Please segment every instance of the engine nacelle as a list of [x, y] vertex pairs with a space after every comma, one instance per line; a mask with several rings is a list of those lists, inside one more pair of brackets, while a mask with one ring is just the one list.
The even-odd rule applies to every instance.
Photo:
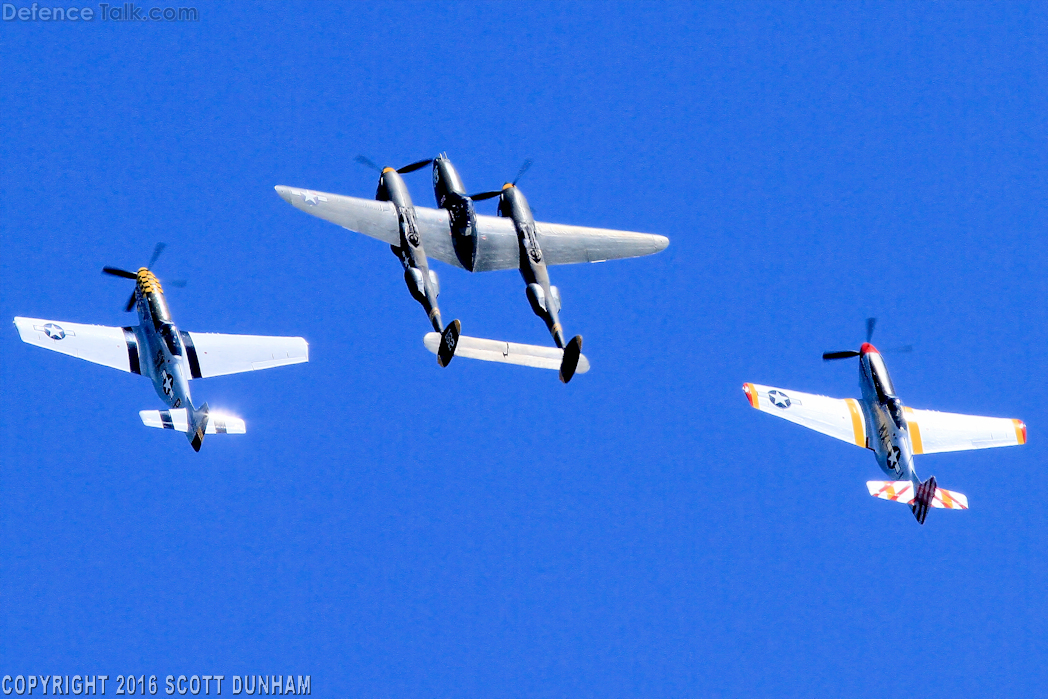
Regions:
[[526, 291], [527, 297], [535, 314], [541, 317], [547, 316], [547, 301], [542, 287], [536, 283], [527, 284]]
[[430, 287], [432, 291], [434, 297], [439, 296], [440, 291], [439, 280], [436, 272], [430, 269], [429, 274]]
[[454, 250], [461, 264], [469, 271], [474, 271], [479, 242], [479, 237], [476, 233], [476, 217], [472, 200], [453, 192], [445, 196], [440, 206], [449, 212], [449, 222]]
[[550, 291], [553, 308], [558, 314], [561, 309], [561, 298], [559, 293], [559, 289], [555, 286], [550, 286]]
[[423, 273], [419, 269], [412, 267], [408, 267], [405, 271], [405, 281], [410, 293], [415, 300], [425, 305], [427, 303]]
[[476, 232], [476, 216], [472, 200], [468, 198], [460, 176], [446, 155], [440, 155], [433, 161], [433, 179], [436, 202], [439, 207], [448, 211], [453, 245], [457, 257], [464, 268], [471, 272], [475, 269], [479, 243], [479, 237]]

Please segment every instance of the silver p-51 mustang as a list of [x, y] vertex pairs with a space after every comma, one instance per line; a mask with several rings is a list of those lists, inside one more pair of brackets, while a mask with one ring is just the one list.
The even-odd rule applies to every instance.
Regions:
[[169, 410], [142, 410], [140, 416], [146, 426], [176, 430], [186, 434], [194, 450], [199, 451], [205, 434], [243, 434], [246, 430], [244, 421], [237, 417], [210, 411], [206, 402], [197, 409], [192, 402], [188, 380], [308, 362], [308, 345], [302, 337], [276, 337], [189, 332], [179, 330], [173, 322], [160, 282], [147, 267], [153, 265], [165, 245], [158, 244], [148, 266], [140, 268], [136, 273], [108, 266], [103, 270], [106, 274], [135, 280], [136, 285], [125, 311], [137, 306], [140, 324], [132, 327], [112, 327], [18, 317], [14, 321], [22, 340], [27, 343], [149, 378], [160, 398], [169, 406]]
[[905, 406], [897, 396], [881, 354], [869, 341], [875, 319], [868, 319], [867, 341], [858, 351], [850, 350], [824, 353], [824, 360], [859, 357], [861, 399], [838, 399], [749, 383], [744, 384], [743, 389], [752, 407], [836, 438], [874, 451], [880, 467], [891, 481], [867, 481], [869, 493], [875, 497], [909, 504], [918, 522], [923, 524], [930, 508], [968, 509], [968, 500], [964, 494], [939, 488], [934, 475], [922, 482], [914, 470], [913, 455], [977, 449], [1025, 444], [1027, 437], [1026, 425], [1020, 420], [966, 415], [916, 409]]

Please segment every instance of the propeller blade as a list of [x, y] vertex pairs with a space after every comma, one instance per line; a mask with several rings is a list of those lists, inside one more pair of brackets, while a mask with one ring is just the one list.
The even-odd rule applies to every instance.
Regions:
[[827, 352], [822, 355], [823, 360], [825, 361], [850, 358], [859, 356], [860, 352], [852, 350], [847, 351]]
[[502, 191], [500, 190], [498, 191], [492, 191], [469, 195], [469, 198], [475, 201], [481, 201], [493, 198], [501, 195]]
[[108, 266], [103, 268], [103, 273], [114, 276], [133, 280], [137, 279], [137, 274], [121, 269]]
[[890, 353], [894, 354], [905, 353], [909, 353], [913, 351], [913, 345], [906, 345], [902, 346], [897, 346], [886, 350]]
[[166, 247], [166, 244], [160, 241], [155, 247], [151, 258], [146, 267], [148, 269], [153, 267], [159, 257]]
[[527, 171], [533, 163], [533, 159], [527, 158], [523, 163], [512, 183], [515, 186], [520, 179]]
[[407, 174], [415, 171], [423, 167], [432, 163], [434, 159], [427, 159], [425, 160], [421, 160], [398, 169], [397, 172], [401, 174]]
[[178, 279], [164, 282], [167, 286], [175, 288], [185, 288], [187, 285], [187, 281], [183, 279]]
[[382, 168], [366, 157], [362, 155], [357, 155], [354, 159], [356, 162], [375, 170], [382, 173]]
[[868, 344], [871, 340], [872, 336], [876, 325], [877, 319], [878, 318], [872, 317], [866, 319], [866, 341]]
[[133, 309], [136, 300], [136, 296], [135, 292], [132, 292], [127, 303], [125, 307], [125, 312], [129, 312]]

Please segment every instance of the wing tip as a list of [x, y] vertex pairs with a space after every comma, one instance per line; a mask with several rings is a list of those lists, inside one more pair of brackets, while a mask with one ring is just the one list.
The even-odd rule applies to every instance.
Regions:
[[743, 390], [752, 408], [759, 409], [759, 398], [758, 391], [752, 383], [744, 383]]
[[1027, 440], [1027, 425], [1021, 420], [1017, 419], [1013, 419], [1018, 445], [1024, 445]]
[[273, 187], [278, 194], [278, 195], [288, 203], [292, 203], [291, 194], [291, 190], [289, 187], [282, 185], [277, 185]]

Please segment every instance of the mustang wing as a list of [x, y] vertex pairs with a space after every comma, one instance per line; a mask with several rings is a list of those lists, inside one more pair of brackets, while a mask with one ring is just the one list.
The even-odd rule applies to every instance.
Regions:
[[280, 337], [208, 333], [182, 332], [182, 338], [185, 345], [192, 378], [202, 378], [263, 369], [299, 363], [308, 362], [308, 345], [302, 337]]
[[[668, 237], [625, 231], [536, 222], [536, 234], [547, 264], [552, 265], [593, 262], [649, 255], [660, 251], [668, 245]], [[302, 211], [392, 245], [400, 245], [399, 225], [395, 209], [391, 203], [277, 185], [276, 190], [286, 201]], [[478, 251], [474, 271], [488, 271], [518, 269], [520, 262], [516, 231], [511, 219], [477, 214]], [[453, 247], [448, 214], [445, 210], [415, 206], [416, 219], [427, 256], [457, 267], [462, 267]]]
[[14, 321], [23, 342], [131, 373], [139, 373], [138, 342], [131, 328], [110, 327], [30, 318], [16, 317]]
[[1021, 420], [975, 416], [906, 408], [905, 409], [914, 454], [924, 454], [1026, 444], [1026, 426]]
[[865, 418], [857, 400], [851, 399], [837, 399], [766, 386], [747, 383], [742, 386], [752, 407], [841, 440], [863, 447], [867, 447]]

